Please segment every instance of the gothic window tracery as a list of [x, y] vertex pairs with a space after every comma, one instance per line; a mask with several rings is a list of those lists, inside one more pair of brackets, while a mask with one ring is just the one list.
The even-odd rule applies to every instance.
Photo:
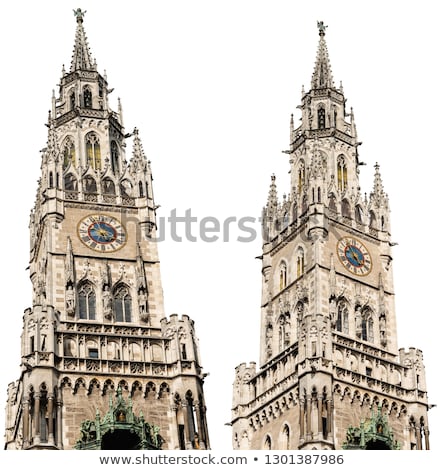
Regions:
[[94, 320], [96, 319], [96, 297], [94, 289], [90, 282], [83, 282], [78, 288], [78, 295], [79, 303], [78, 301], [79, 309], [79, 316], [81, 319]]
[[324, 107], [321, 105], [318, 109], [317, 115], [318, 119], [318, 129], [325, 129], [326, 127], [326, 115]]
[[83, 103], [85, 108], [92, 108], [92, 93], [89, 87], [87, 86], [85, 86], [83, 90]]
[[347, 189], [348, 181], [347, 168], [344, 155], [340, 155], [338, 158], [337, 163], [337, 181], [338, 189], [340, 192], [345, 191], [346, 187]]
[[132, 299], [127, 286], [122, 284], [115, 289], [113, 298], [115, 318], [116, 322], [132, 322], [132, 313], [131, 309]]
[[338, 303], [338, 307], [336, 323], [336, 330], [343, 333], [348, 334], [349, 330], [349, 319], [348, 308], [346, 303], [343, 299]]
[[100, 170], [102, 165], [101, 164], [101, 157], [100, 142], [98, 137], [96, 133], [90, 132], [85, 136], [86, 154], [87, 164], [96, 170]]
[[373, 342], [374, 338], [374, 325], [372, 311], [369, 309], [365, 309], [362, 314], [361, 333], [361, 338], [366, 341]]

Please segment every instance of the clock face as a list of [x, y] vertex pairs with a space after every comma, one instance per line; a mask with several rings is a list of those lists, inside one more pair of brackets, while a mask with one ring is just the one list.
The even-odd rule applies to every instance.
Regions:
[[352, 237], [344, 237], [337, 242], [337, 254], [339, 259], [345, 268], [352, 273], [357, 275], [364, 276], [369, 274], [372, 268], [372, 260], [370, 254], [364, 244]]
[[126, 231], [123, 225], [115, 218], [107, 215], [99, 214], [91, 214], [80, 221], [77, 228], [77, 233], [80, 240], [89, 248], [96, 251], [104, 253], [111, 252], [118, 250], [125, 245], [127, 238]]

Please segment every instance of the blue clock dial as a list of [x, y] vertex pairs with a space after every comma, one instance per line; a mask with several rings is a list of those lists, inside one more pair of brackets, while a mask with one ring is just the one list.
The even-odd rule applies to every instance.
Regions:
[[103, 243], [107, 244], [115, 241], [117, 237], [117, 233], [115, 229], [109, 224], [105, 222], [93, 222], [88, 229], [88, 233], [89, 237], [98, 243]]
[[365, 261], [364, 256], [360, 249], [355, 246], [351, 245], [347, 245], [345, 249], [344, 253], [349, 262], [354, 266], [357, 267], [363, 266]]
[[337, 256], [344, 267], [350, 272], [356, 275], [365, 276], [371, 272], [372, 266], [372, 260], [370, 254], [364, 244], [357, 239], [350, 237], [344, 237], [337, 242]]
[[90, 249], [103, 253], [113, 252], [120, 249], [125, 245], [127, 238], [126, 231], [123, 225], [115, 218], [104, 214], [93, 214], [86, 217], [79, 222], [77, 230], [80, 241]]

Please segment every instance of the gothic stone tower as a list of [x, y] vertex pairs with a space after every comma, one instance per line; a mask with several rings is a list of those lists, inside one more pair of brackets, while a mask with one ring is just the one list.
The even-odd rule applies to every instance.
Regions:
[[[83, 24], [84, 14], [79, 8], [75, 13], [77, 24], [74, 48], [70, 69], [62, 73], [58, 97], [53, 96], [48, 125], [48, 143], [42, 154], [41, 175], [30, 223], [30, 276], [33, 288], [33, 306], [24, 312], [21, 345], [22, 362], [20, 379], [9, 386], [6, 413], [6, 449], [72, 449], [80, 438], [81, 423], [89, 423], [104, 416], [120, 425], [121, 432], [96, 444], [104, 448], [145, 448], [143, 442], [127, 438], [129, 432], [153, 430], [162, 449], [209, 448], [201, 362], [193, 321], [187, 316], [165, 318], [156, 236], [156, 223], [150, 162], [145, 157], [138, 131], [125, 133], [120, 102], [116, 113], [108, 104], [109, 89], [106, 76], [99, 73], [89, 50]], [[126, 140], [131, 137], [133, 142], [132, 156], [128, 163], [125, 158]], [[120, 409], [118, 418], [109, 411]], [[148, 429], [139, 423], [150, 423]], [[93, 437], [98, 439], [97, 428]]]
[[398, 350], [393, 282], [389, 206], [388, 198], [383, 188], [379, 167], [375, 165], [374, 186], [368, 198], [360, 193], [358, 142], [353, 111], [347, 112], [342, 87], [337, 88], [333, 80], [325, 38], [325, 25], [319, 21], [319, 43], [310, 91], [302, 93], [300, 126], [296, 128], [291, 116], [289, 150], [291, 185], [289, 195], [278, 201], [275, 177], [272, 178], [268, 199], [263, 212], [263, 231], [260, 363], [241, 364], [236, 369], [233, 393], [232, 426], [233, 449], [316, 449], [364, 448], [415, 449], [428, 448], [427, 396], [422, 353], [419, 349]]

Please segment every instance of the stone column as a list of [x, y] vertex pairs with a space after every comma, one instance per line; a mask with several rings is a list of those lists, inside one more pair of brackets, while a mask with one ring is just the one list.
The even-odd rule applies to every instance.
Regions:
[[299, 408], [300, 412], [299, 416], [300, 436], [300, 440], [304, 439], [305, 435], [305, 429], [304, 425], [305, 419], [304, 400], [302, 399], [301, 398]]
[[205, 442], [205, 433], [203, 423], [203, 418], [201, 412], [201, 406], [200, 402], [195, 404], [197, 423], [197, 429], [199, 441], [199, 448], [202, 449], [206, 449]]
[[430, 434], [428, 427], [425, 426], [424, 428], [425, 446], [426, 450], [430, 450], [429, 434]]
[[61, 450], [63, 449], [62, 427], [62, 403], [61, 392], [59, 389], [58, 393], [57, 402], [56, 419], [57, 423], [56, 428], [56, 440], [58, 449]]
[[417, 450], [422, 450], [422, 442], [421, 429], [418, 425], [416, 428], [416, 434]]
[[30, 439], [29, 432], [29, 397], [27, 394], [22, 401], [23, 413], [23, 447], [24, 449], [28, 447], [29, 445], [29, 437]]
[[34, 444], [39, 444], [40, 442], [40, 395], [41, 394], [37, 393], [34, 398], [34, 417], [35, 429]]
[[185, 446], [188, 450], [193, 448], [192, 443], [193, 436], [191, 436], [190, 429], [190, 423], [189, 408], [188, 403], [186, 400], [182, 405], [182, 409], [184, 418], [185, 438]]
[[321, 438], [323, 438], [322, 411], [323, 413], [323, 399], [319, 397], [317, 398], [318, 410], [318, 430], [317, 430], [320, 437]]
[[308, 399], [307, 400], [307, 404], [306, 423], [306, 431], [307, 437], [308, 439], [312, 438], [312, 430], [311, 425], [312, 413], [312, 399], [310, 398]]
[[332, 401], [333, 400], [329, 399], [327, 401], [327, 430], [329, 438], [331, 439], [332, 429], [333, 414], [332, 411]]
[[54, 398], [53, 394], [48, 394], [47, 412], [48, 418], [48, 444], [54, 445], [54, 418], [53, 414], [54, 402]]

